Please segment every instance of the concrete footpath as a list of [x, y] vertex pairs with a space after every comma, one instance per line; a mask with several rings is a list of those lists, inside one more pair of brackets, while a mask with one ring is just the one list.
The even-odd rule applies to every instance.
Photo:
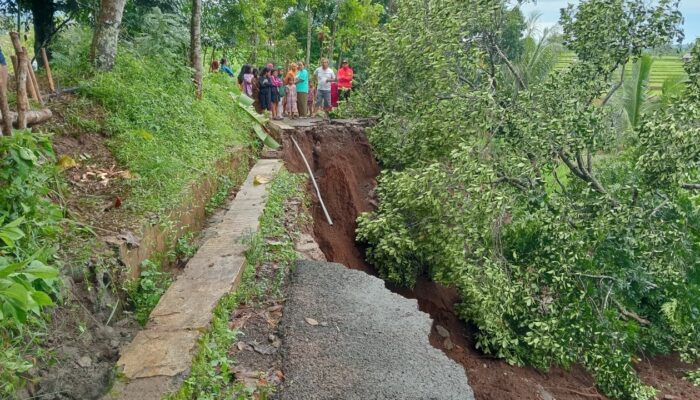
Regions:
[[280, 325], [285, 382], [279, 393], [279, 399], [302, 400], [344, 400], [399, 399], [406, 400], [451, 399], [474, 400], [464, 369], [428, 343], [432, 320], [428, 315], [418, 310], [417, 302], [388, 291], [382, 281], [363, 272], [349, 269], [339, 264], [310, 261], [299, 261], [291, 276], [284, 312]]
[[170, 287], [152, 312], [144, 330], [138, 333], [130, 345], [122, 350], [118, 365], [123, 371], [126, 382], [118, 383], [106, 399], [137, 399], [141, 400], [160, 399], [163, 394], [176, 389], [190, 368], [198, 337], [210, 324], [213, 310], [223, 296], [235, 289], [239, 283], [245, 262], [245, 255], [248, 245], [245, 241], [258, 229], [259, 219], [264, 209], [266, 200], [266, 184], [255, 185], [253, 181], [256, 175], [273, 178], [283, 164], [278, 160], [260, 160], [251, 170], [246, 180], [220, 223], [208, 229], [213, 232], [187, 264], [184, 271]]

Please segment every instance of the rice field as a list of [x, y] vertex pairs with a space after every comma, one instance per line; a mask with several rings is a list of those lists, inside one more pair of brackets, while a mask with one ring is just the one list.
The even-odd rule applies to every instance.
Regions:
[[[660, 94], [664, 80], [673, 76], [680, 76], [685, 77], [687, 76], [683, 68], [683, 64], [682, 55], [674, 55], [672, 56], [659, 56], [655, 57], [651, 68], [651, 72], [649, 82], [650, 91], [654, 94]], [[576, 57], [574, 53], [570, 52], [566, 52], [561, 55], [556, 67], [556, 69], [563, 69], [570, 65]], [[628, 73], [631, 69], [631, 63], [626, 66]]]

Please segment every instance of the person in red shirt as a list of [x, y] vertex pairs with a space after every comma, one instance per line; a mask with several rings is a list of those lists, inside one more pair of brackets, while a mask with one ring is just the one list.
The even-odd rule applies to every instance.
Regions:
[[352, 89], [353, 73], [354, 73], [352, 69], [349, 65], [348, 60], [343, 60], [340, 68], [337, 75], [338, 77], [338, 86], [340, 93], [340, 98], [343, 99], [348, 100]]

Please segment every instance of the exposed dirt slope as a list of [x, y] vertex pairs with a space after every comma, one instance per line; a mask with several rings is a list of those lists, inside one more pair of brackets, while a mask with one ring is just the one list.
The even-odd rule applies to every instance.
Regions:
[[[323, 198], [335, 225], [328, 226], [312, 186], [314, 230], [317, 241], [329, 261], [340, 263], [352, 268], [375, 274], [374, 268], [365, 262], [363, 247], [355, 241], [356, 218], [360, 213], [372, 210], [376, 205], [374, 194], [379, 167], [361, 126], [322, 124], [316, 127], [297, 128], [295, 132], [282, 138], [284, 146], [283, 157], [289, 170], [306, 173], [306, 169], [290, 138], [295, 138], [302, 149], [318, 181]], [[435, 283], [424, 276], [412, 290], [401, 288], [390, 288], [406, 297], [417, 299], [421, 310], [429, 313], [435, 319], [430, 342], [464, 367], [477, 400], [541, 400], [606, 399], [595, 387], [591, 376], [581, 367], [575, 366], [569, 371], [553, 367], [547, 374], [528, 367], [516, 367], [482, 353], [475, 349], [475, 328], [466, 324], [457, 317], [454, 306], [460, 299], [455, 291]], [[642, 360], [636, 367], [644, 381], [660, 390], [659, 398], [669, 400], [700, 399], [700, 389], [681, 378], [688, 365], [680, 362], [676, 355]], [[449, 341], [443, 329], [438, 330], [438, 326], [449, 331]]]

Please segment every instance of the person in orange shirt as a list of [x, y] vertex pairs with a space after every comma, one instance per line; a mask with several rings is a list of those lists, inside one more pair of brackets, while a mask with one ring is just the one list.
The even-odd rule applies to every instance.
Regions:
[[352, 89], [353, 76], [354, 72], [349, 65], [348, 60], [343, 60], [341, 66], [341, 67], [338, 71], [338, 86], [340, 93], [340, 99], [348, 100]]

